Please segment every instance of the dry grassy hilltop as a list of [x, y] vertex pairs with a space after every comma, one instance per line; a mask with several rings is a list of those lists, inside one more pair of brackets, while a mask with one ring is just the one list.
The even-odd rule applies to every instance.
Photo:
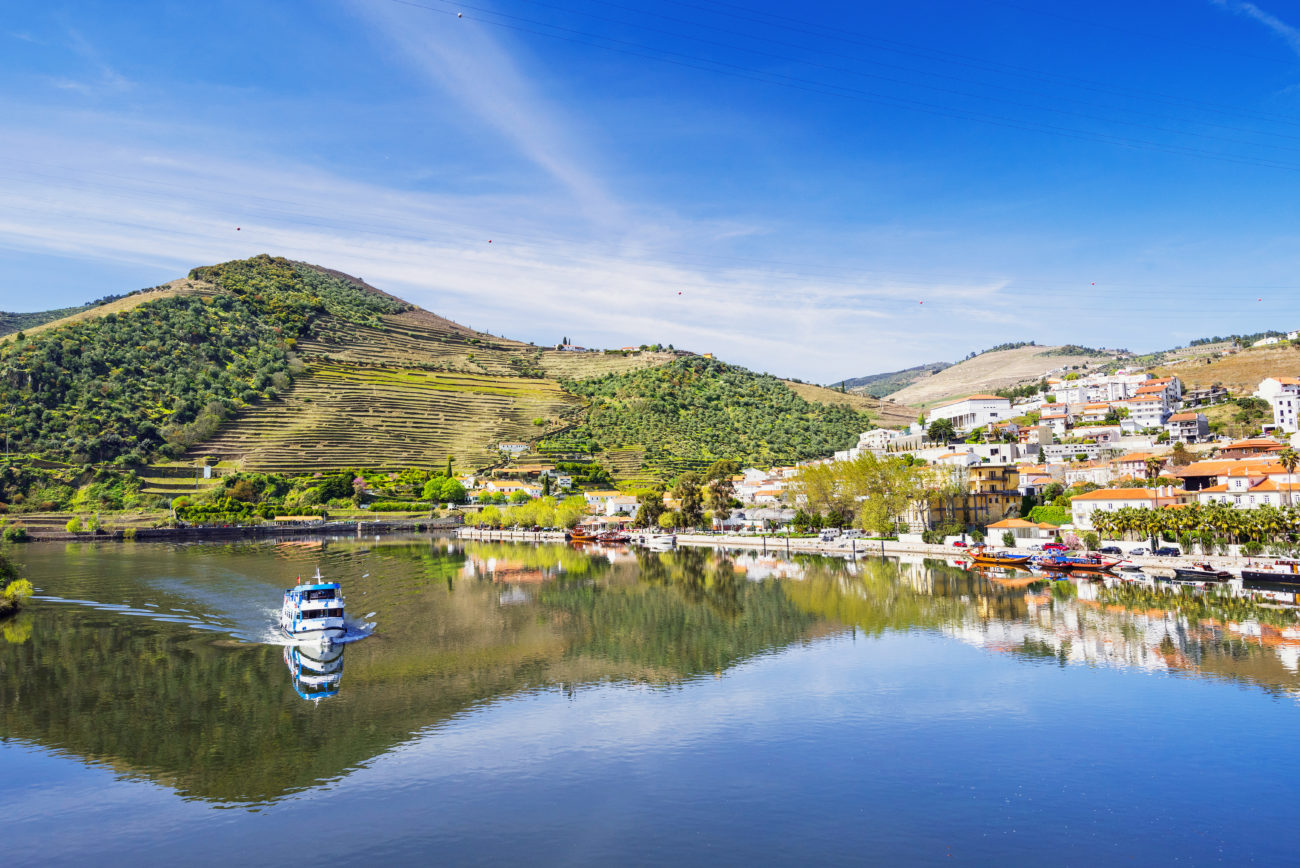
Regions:
[[900, 404], [927, 406], [981, 392], [989, 392], [1040, 379], [1052, 371], [1072, 365], [1096, 365], [1110, 359], [1102, 356], [1077, 354], [1057, 355], [1061, 347], [1025, 346], [1012, 349], [987, 352], [944, 369], [887, 396]]

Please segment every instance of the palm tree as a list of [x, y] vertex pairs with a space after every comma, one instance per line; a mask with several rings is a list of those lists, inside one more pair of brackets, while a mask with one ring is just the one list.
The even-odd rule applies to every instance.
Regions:
[[1164, 459], [1154, 456], [1150, 456], [1145, 459], [1145, 468], [1148, 481], [1153, 483], [1159, 477], [1164, 466]]
[[1291, 492], [1291, 476], [1294, 472], [1297, 465], [1300, 465], [1300, 453], [1297, 453], [1293, 448], [1289, 447], [1278, 453], [1277, 459], [1288, 473], [1287, 488], [1287, 505], [1290, 506], [1292, 501]]

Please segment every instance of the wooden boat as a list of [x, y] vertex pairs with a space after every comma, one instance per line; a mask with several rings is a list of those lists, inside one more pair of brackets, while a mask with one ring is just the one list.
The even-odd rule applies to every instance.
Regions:
[[1263, 582], [1280, 585], [1300, 586], [1300, 560], [1288, 559], [1277, 559], [1271, 567], [1243, 569], [1241, 574], [1243, 581], [1256, 582]]
[[1038, 568], [1045, 571], [1054, 571], [1069, 574], [1077, 572], [1091, 572], [1100, 573], [1113, 571], [1121, 562], [1120, 560], [1107, 558], [1097, 554], [1075, 555], [1058, 554], [1040, 556], [1035, 562]]
[[1024, 566], [1029, 563], [1031, 556], [1018, 556], [1003, 552], [992, 552], [981, 546], [976, 546], [969, 550], [972, 561], [978, 565], [1012, 567]]
[[1190, 567], [1175, 567], [1175, 577], [1180, 580], [1189, 581], [1208, 581], [1212, 582], [1227, 581], [1233, 578], [1232, 574], [1225, 570], [1217, 570], [1204, 563], [1198, 563]]
[[595, 542], [599, 539], [598, 535], [581, 526], [576, 526], [566, 533], [566, 540], [577, 543]]
[[626, 533], [622, 531], [617, 531], [611, 530], [599, 534], [597, 538], [600, 542], [613, 544], [626, 543], [630, 541], [630, 536]]

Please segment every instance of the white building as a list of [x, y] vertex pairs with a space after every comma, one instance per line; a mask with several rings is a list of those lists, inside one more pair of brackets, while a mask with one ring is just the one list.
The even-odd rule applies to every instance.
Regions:
[[859, 452], [866, 451], [878, 454], [886, 452], [891, 444], [903, 436], [903, 432], [890, 429], [877, 428], [860, 434], [857, 448]]
[[1042, 414], [1040, 418], [1040, 424], [1047, 426], [1058, 437], [1063, 437], [1074, 420], [1067, 404], [1058, 404], [1045, 405], [1042, 409]]
[[974, 429], [1004, 421], [1011, 416], [1011, 403], [1009, 399], [994, 395], [977, 394], [932, 409], [927, 418], [927, 425], [941, 419], [949, 419], [958, 432], [968, 432]]
[[1148, 508], [1171, 507], [1191, 502], [1197, 496], [1184, 490], [1171, 487], [1159, 487], [1155, 489], [1138, 488], [1099, 489], [1088, 493], [1076, 495], [1070, 500], [1074, 527], [1083, 530], [1094, 530], [1093, 514], [1099, 511], [1115, 511], [1123, 507]]
[[1124, 402], [1124, 406], [1129, 410], [1129, 417], [1130, 427], [1139, 431], [1151, 428], [1162, 428], [1170, 415], [1168, 406], [1164, 397], [1160, 395], [1149, 394], [1132, 398]]
[[1202, 442], [1209, 437], [1209, 429], [1207, 417], [1202, 413], [1190, 411], [1172, 414], [1166, 421], [1166, 428], [1170, 435], [1170, 439], [1177, 442], [1190, 443]]
[[1298, 428], [1298, 413], [1300, 413], [1300, 379], [1289, 377], [1272, 377], [1262, 380], [1254, 396], [1268, 401], [1272, 407], [1275, 426], [1285, 432], [1296, 432]]
[[619, 495], [608, 498], [605, 502], [605, 516], [625, 515], [630, 516], [635, 514], [639, 508], [639, 504], [636, 497], [627, 495]]

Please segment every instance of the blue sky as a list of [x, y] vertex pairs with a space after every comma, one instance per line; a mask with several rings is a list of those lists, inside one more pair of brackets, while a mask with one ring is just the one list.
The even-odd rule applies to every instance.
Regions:
[[771, 372], [823, 382], [945, 358], [1014, 339], [1156, 349], [1206, 335], [1299, 327], [1300, 13], [1288, 4], [1209, 0], [1032, 4], [1026, 1], [771, 4], [705, 0], [411, 0], [96, 3], [51, 1], [8, 9], [0, 31], [0, 309], [33, 311], [156, 284], [202, 264], [267, 252], [334, 266], [474, 327], [544, 344], [565, 336], [595, 347], [663, 341]]

